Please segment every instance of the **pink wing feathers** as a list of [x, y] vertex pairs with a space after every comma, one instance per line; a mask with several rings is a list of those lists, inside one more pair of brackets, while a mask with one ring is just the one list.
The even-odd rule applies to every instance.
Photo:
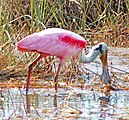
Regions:
[[48, 54], [53, 56], [62, 57], [76, 56], [85, 46], [86, 42], [80, 35], [77, 35], [77, 34], [70, 31], [58, 28], [48, 28], [50, 29], [46, 29], [38, 33], [33, 33], [33, 34], [28, 36], [24, 38], [20, 41], [17, 44], [17, 49], [23, 51], [35, 51], [41, 53], [39, 54], [43, 53]]

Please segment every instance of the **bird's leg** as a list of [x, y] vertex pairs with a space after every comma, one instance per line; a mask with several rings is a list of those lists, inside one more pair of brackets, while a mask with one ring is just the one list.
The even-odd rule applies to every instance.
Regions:
[[32, 66], [38, 62], [38, 61], [44, 56], [40, 54], [33, 62], [29, 64], [28, 69], [27, 84], [26, 85], [26, 92], [28, 92], [29, 85], [30, 81], [30, 76], [32, 68]]
[[57, 88], [58, 80], [57, 82], [59, 72], [64, 60], [65, 59], [61, 58], [60, 59], [57, 71], [54, 79], [55, 87], [55, 91], [57, 94]]

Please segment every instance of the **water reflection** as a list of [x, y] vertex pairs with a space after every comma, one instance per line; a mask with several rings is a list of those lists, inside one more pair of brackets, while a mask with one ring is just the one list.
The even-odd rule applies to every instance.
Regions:
[[21, 118], [23, 119], [28, 118], [33, 119], [31, 118], [50, 119], [54, 118], [63, 119], [68, 118], [87, 119], [94, 119], [111, 118], [109, 119], [116, 118], [125, 118], [129, 117], [128, 113], [127, 112], [129, 109], [129, 91], [112, 91], [109, 96], [100, 96], [100, 94], [102, 93], [85, 90], [80, 90], [79, 88], [80, 93], [70, 93], [72, 92], [67, 90], [61, 89], [59, 89], [59, 93], [55, 96], [53, 90], [33, 90], [35, 91], [31, 94], [26, 95], [22, 93], [21, 90], [11, 89], [5, 89], [5, 90], [1, 92], [0, 111], [0, 115], [2, 119], [8, 119]]
[[30, 103], [29, 96], [30, 95], [26, 94], [26, 111], [28, 115], [30, 112]]

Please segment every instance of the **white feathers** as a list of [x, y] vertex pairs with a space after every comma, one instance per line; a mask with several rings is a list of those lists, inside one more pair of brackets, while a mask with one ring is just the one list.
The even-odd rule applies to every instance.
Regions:
[[79, 53], [78, 57], [80, 61], [81, 62], [86, 63], [94, 61], [97, 56], [101, 54], [106, 52], [107, 50], [108, 52], [108, 48], [106, 44], [102, 42], [103, 43], [100, 43], [92, 47], [92, 50], [91, 48], [89, 52], [86, 56], [85, 53], [84, 49], [80, 52], [82, 53]]

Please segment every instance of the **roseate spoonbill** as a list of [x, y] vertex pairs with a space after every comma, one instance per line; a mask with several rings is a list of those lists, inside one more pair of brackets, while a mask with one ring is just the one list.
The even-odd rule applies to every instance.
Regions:
[[107, 84], [110, 83], [110, 79], [108, 71], [107, 60], [107, 56], [108, 48], [106, 44], [102, 42], [94, 46], [86, 56], [84, 50], [86, 43], [85, 39], [79, 35], [73, 32], [59, 28], [48, 28], [37, 33], [33, 33], [33, 34], [27, 36], [21, 40], [16, 44], [17, 49], [21, 51], [28, 52], [35, 52], [39, 53], [39, 55], [33, 62], [29, 64], [28, 69], [27, 83], [26, 88], [26, 92], [28, 92], [29, 85], [30, 81], [30, 76], [32, 68], [32, 66], [36, 63], [42, 58], [44, 58], [48, 56], [57, 56], [59, 59], [59, 63], [57, 71], [55, 75], [54, 81], [55, 83], [55, 89], [57, 92], [57, 84], [58, 74], [63, 63], [65, 59], [72, 56], [73, 57], [77, 57], [80, 61], [81, 62], [86, 63], [91, 62], [99, 55], [102, 62], [103, 69], [102, 73], [101, 78], [103, 81], [103, 83]]

